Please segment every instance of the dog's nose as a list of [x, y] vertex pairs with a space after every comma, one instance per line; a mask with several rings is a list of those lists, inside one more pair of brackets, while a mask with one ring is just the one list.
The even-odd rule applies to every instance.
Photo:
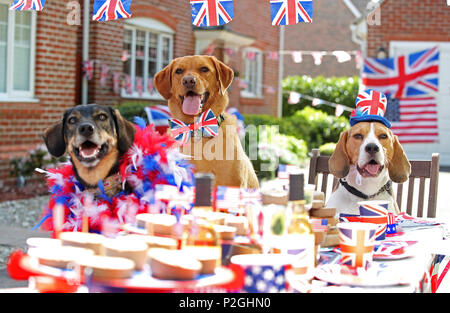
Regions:
[[379, 149], [378, 145], [377, 145], [373, 143], [369, 144], [367, 144], [365, 148], [365, 151], [370, 154], [374, 154], [378, 152], [379, 152], [380, 149]]
[[186, 76], [182, 78], [182, 83], [185, 88], [190, 89], [194, 88], [196, 84], [196, 78], [193, 76]]
[[85, 136], [83, 137], [88, 137], [92, 136], [92, 135], [94, 131], [94, 126], [92, 124], [88, 123], [83, 123], [85, 124], [81, 124], [78, 129], [80, 135]]

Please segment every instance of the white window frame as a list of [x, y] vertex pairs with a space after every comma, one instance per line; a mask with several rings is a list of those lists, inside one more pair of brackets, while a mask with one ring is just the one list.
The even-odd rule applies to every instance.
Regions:
[[243, 50], [243, 58], [244, 72], [243, 79], [246, 80], [248, 76], [248, 73], [250, 69], [250, 63], [253, 60], [248, 60], [247, 56], [247, 52], [256, 52], [256, 56], [254, 62], [256, 60], [257, 64], [256, 77], [257, 75], [256, 84], [256, 93], [249, 91], [250, 83], [248, 80], [249, 87], [241, 90], [241, 97], [248, 98], [262, 98], [263, 96], [263, 58], [263, 52], [259, 49], [253, 47], [249, 47]]
[[[13, 76], [14, 54], [15, 18], [16, 14], [20, 14], [20, 11], [8, 10], [8, 20], [7, 43], [7, 58], [6, 81], [6, 92], [0, 92], [0, 102], [38, 102], [39, 100], [34, 98], [35, 88], [35, 74], [36, 30], [36, 11], [27, 11], [31, 13], [30, 38], [30, 61], [29, 90], [27, 91], [14, 90], [13, 85], [14, 81]], [[2, 0], [0, 0], [0, 4], [7, 4], [9, 8], [10, 3]]]
[[[156, 70], [157, 72], [163, 69], [162, 49], [164, 37], [169, 39], [169, 60], [173, 59], [174, 41], [173, 36], [174, 33], [172, 29], [157, 21], [149, 18], [137, 18], [128, 20], [124, 27], [125, 30], [132, 30], [131, 54], [130, 58], [131, 66], [130, 73], [133, 93], [129, 94], [127, 93], [125, 88], [122, 88], [121, 93], [121, 98], [138, 99], [163, 100], [163, 97], [159, 94], [155, 87], [151, 94], [146, 90], [146, 86], [148, 79], [148, 56], [149, 32], [158, 35], [158, 43], [156, 63]], [[135, 90], [136, 82], [135, 70], [136, 52], [136, 30], [145, 31], [145, 45], [144, 49], [145, 53], [144, 58], [145, 69], [143, 77], [143, 84], [144, 90], [141, 96], [140, 96], [138, 91]]]

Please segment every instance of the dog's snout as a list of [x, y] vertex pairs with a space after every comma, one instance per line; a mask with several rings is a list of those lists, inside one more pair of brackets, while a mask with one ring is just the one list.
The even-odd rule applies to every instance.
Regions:
[[185, 76], [184, 78], [183, 76], [182, 82], [183, 86], [188, 89], [191, 89], [195, 87], [196, 83], [197, 82], [195, 77], [193, 76]]
[[380, 151], [379, 146], [377, 144], [371, 143], [366, 145], [365, 150], [366, 152], [372, 155]]
[[85, 137], [89, 137], [93, 135], [94, 131], [94, 127], [92, 124], [88, 123], [82, 123], [78, 128], [79, 134]]

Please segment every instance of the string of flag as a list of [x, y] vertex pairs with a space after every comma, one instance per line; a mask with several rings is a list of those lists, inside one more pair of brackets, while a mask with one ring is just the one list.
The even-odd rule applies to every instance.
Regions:
[[[224, 25], [230, 22], [234, 19], [234, 0], [189, 0], [192, 22], [193, 25], [200, 27], [212, 27]], [[313, 19], [313, 0], [268, 0], [270, 4], [270, 17], [272, 25], [280, 26], [283, 25], [294, 25], [300, 23], [312, 23]], [[132, 0], [94, 0], [92, 19], [95, 21], [107, 21], [132, 17], [131, 6]], [[14, 0], [10, 7], [11, 10], [28, 10], [43, 11], [46, 0]]]

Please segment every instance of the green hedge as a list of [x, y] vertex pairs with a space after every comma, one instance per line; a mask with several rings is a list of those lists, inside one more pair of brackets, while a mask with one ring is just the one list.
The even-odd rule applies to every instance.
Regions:
[[145, 107], [158, 103], [154, 103], [135, 101], [126, 101], [128, 102], [123, 102], [122, 104], [115, 107], [115, 108], [119, 110], [122, 116], [126, 119], [130, 121], [133, 121], [134, 117], [137, 116], [144, 118], [147, 120], [147, 116], [145, 111]]
[[[299, 103], [292, 105], [288, 103], [289, 93], [291, 91], [295, 91], [302, 94], [351, 107], [355, 107], [355, 101], [359, 88], [359, 77], [328, 77], [318, 76], [314, 78], [307, 76], [289, 76], [283, 80], [283, 116], [289, 116], [294, 114], [299, 110], [311, 105], [311, 101], [306, 99], [301, 99]], [[318, 109], [331, 115], [334, 115], [335, 108], [325, 105], [318, 105]], [[343, 115], [349, 117], [350, 112], [345, 111]]]

